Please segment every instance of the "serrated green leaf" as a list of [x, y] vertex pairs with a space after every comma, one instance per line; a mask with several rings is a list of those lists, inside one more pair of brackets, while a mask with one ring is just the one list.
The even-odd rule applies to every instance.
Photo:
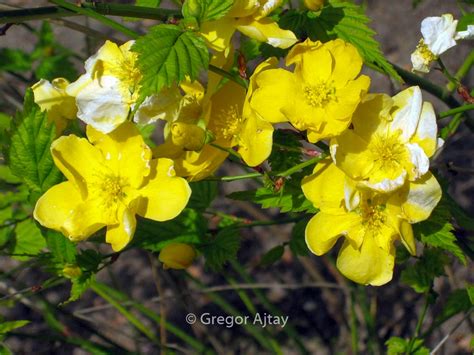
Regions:
[[285, 249], [283, 245], [279, 245], [274, 247], [265, 253], [262, 257], [260, 261], [259, 265], [265, 267], [275, 263], [279, 261], [282, 257]]
[[224, 16], [231, 8], [234, 2], [233, 0], [186, 0], [183, 5], [182, 10], [183, 15], [185, 18], [192, 17], [197, 19], [201, 23], [216, 20]]
[[101, 254], [94, 250], [86, 249], [81, 252], [76, 256], [76, 260], [77, 264], [84, 273], [89, 272], [97, 272], [98, 268], [101, 263], [103, 258]]
[[190, 244], [197, 244], [201, 243], [203, 237], [207, 230], [207, 222], [201, 214], [192, 209], [185, 209], [179, 216], [172, 220], [164, 222], [158, 222], [146, 219], [141, 219], [138, 221], [137, 228], [134, 238], [130, 244], [131, 247], [138, 247], [155, 252], [159, 251], [168, 244], [174, 242], [180, 242]]
[[[11, 247], [11, 254], [16, 254], [19, 256], [13, 256], [13, 258], [20, 260], [25, 260], [29, 259], [30, 255], [37, 255], [42, 249], [46, 247], [46, 242], [40, 230], [35, 223], [30, 218], [17, 224], [15, 228], [15, 236], [13, 245]], [[25, 257], [20, 255], [25, 254]]]
[[9, 167], [4, 165], [0, 165], [0, 180], [10, 184], [16, 184], [21, 183], [21, 180], [17, 177], [11, 173], [11, 171]]
[[421, 293], [429, 291], [432, 285], [434, 278], [444, 274], [444, 265], [450, 260], [438, 249], [425, 249], [424, 253], [416, 263], [403, 270], [401, 274], [401, 281], [413, 288], [416, 292]]
[[330, 38], [338, 37], [354, 45], [359, 51], [365, 62], [369, 65], [374, 66], [402, 83], [403, 81], [390, 63], [385, 59], [380, 48], [380, 44], [373, 38], [376, 33], [367, 24], [371, 21], [364, 13], [361, 7], [350, 2], [344, 2], [337, 0], [329, 0], [328, 5], [323, 8], [317, 19], [320, 25], [325, 31]]
[[452, 225], [449, 221], [451, 217], [451, 213], [446, 204], [442, 202], [434, 209], [429, 219], [413, 226], [415, 235], [424, 243], [429, 245], [435, 247], [448, 251], [454, 255], [464, 264], [466, 264], [466, 258], [462, 250], [456, 242], [456, 236], [452, 233], [454, 229]]
[[66, 264], [74, 264], [76, 261], [76, 248], [73, 242], [60, 233], [51, 230], [45, 231], [47, 246], [52, 256], [53, 261], [63, 267]]
[[22, 327], [30, 323], [30, 321], [28, 320], [19, 320], [17, 321], [13, 321], [1, 322], [0, 325], [0, 334], [4, 334], [15, 329]]
[[63, 178], [60, 172], [55, 166], [50, 151], [50, 146], [56, 135], [55, 125], [48, 122], [47, 113], [41, 111], [38, 105], [34, 103], [33, 92], [29, 88], [25, 95], [23, 112], [18, 112], [13, 125], [8, 152], [8, 162], [12, 173], [23, 180], [33, 192], [42, 193], [52, 186], [58, 183]]
[[273, 145], [271, 153], [268, 160], [273, 171], [285, 171], [302, 162], [302, 145], [297, 136], [289, 132], [281, 130], [275, 130], [273, 137]]
[[164, 87], [168, 87], [183, 81], [188, 75], [191, 80], [196, 80], [201, 70], [207, 69], [209, 62], [209, 54], [204, 39], [194, 32], [186, 31], [177, 26], [163, 24], [151, 28], [148, 34], [136, 40], [132, 50], [138, 53], [138, 57], [137, 64], [142, 74], [140, 96], [142, 100], [148, 96], [157, 93]]
[[[387, 345], [387, 355], [402, 355], [407, 353], [410, 341], [399, 337], [392, 337], [386, 341], [385, 345]], [[429, 355], [429, 349], [423, 346], [423, 340], [419, 339], [416, 339], [413, 344], [409, 355]]]
[[216, 197], [218, 192], [218, 187], [216, 181], [202, 181], [198, 182], [191, 182], [190, 185], [192, 192], [189, 202], [187, 206], [188, 207], [196, 210], [203, 211], [208, 208]]
[[256, 190], [251, 190], [235, 192], [227, 196], [228, 198], [245, 201], [250, 201], [259, 204], [264, 208], [279, 208], [282, 213], [289, 212], [301, 212], [314, 213], [317, 211], [309, 200], [307, 200], [301, 190], [289, 185], [287, 185], [278, 192], [274, 192], [271, 188], [263, 187]]
[[65, 304], [78, 300], [86, 290], [90, 288], [91, 284], [95, 281], [95, 274], [93, 273], [83, 273], [82, 275], [76, 278], [71, 279], [72, 286], [71, 287], [70, 295], [69, 299], [65, 302]]
[[289, 241], [289, 246], [291, 250], [295, 255], [304, 256], [308, 256], [310, 253], [305, 240], [305, 230], [307, 225], [309, 221], [309, 218], [304, 218], [296, 223], [293, 228], [290, 243]]
[[242, 38], [241, 42], [240, 43], [240, 52], [244, 57], [247, 62], [251, 60], [255, 59], [261, 55], [260, 46], [261, 43], [254, 39], [250, 38]]
[[223, 266], [227, 261], [235, 259], [240, 246], [240, 242], [239, 229], [232, 227], [222, 229], [214, 236], [209, 240], [208, 240], [198, 249], [202, 252], [206, 259], [206, 265], [210, 267], [212, 270], [217, 271], [221, 270]]
[[19, 49], [1, 48], [0, 51], [0, 71], [4, 71], [23, 72], [31, 70], [32, 64], [32, 60], [29, 54]]

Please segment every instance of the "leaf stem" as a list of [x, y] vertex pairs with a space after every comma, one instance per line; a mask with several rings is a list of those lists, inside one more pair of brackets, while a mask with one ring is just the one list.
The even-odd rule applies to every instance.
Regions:
[[[465, 77], [470, 70], [474, 64], [474, 50], [470, 52], [470, 53], [458, 70], [454, 76], [458, 83]], [[447, 85], [447, 89], [452, 92], [452, 91], [456, 89], [456, 83], [451, 82]]]
[[[138, 6], [119, 4], [94, 3], [85, 3], [81, 4], [81, 9], [89, 9], [97, 13], [104, 15], [129, 17], [158, 20], [164, 22], [173, 17], [182, 17], [180, 11], [172, 9], [151, 8]], [[60, 18], [80, 15], [78, 12], [70, 10], [62, 6], [49, 6], [36, 8], [0, 11], [0, 24], [13, 23], [20, 23], [28, 21]]]
[[314, 165], [327, 157], [327, 154], [323, 153], [319, 156], [315, 157], [297, 165], [283, 172], [275, 174], [277, 175], [275, 176], [283, 177], [287, 177], [299, 171], [308, 166]]
[[448, 110], [439, 114], [439, 117], [440, 119], [448, 117], [456, 114], [465, 112], [466, 111], [474, 110], [474, 104], [466, 104], [468, 105], [463, 105], [459, 107]]
[[231, 80], [240, 85], [246, 89], [248, 89], [249, 83], [248, 85], [248, 81], [242, 78], [241, 77], [228, 72], [218, 67], [211, 64], [209, 64], [209, 70], [230, 80]]
[[133, 30], [113, 20], [102, 15], [94, 10], [90, 8], [84, 7], [80, 7], [69, 3], [64, 0], [48, 0], [63, 8], [77, 13], [83, 15], [93, 18], [101, 23], [134, 39], [139, 38], [140, 34]]
[[427, 312], [428, 308], [431, 303], [430, 291], [426, 292], [425, 295], [425, 302], [420, 316], [417, 323], [413, 337], [411, 338], [407, 348], [406, 354], [409, 355], [413, 352], [412, 351], [414, 344], [420, 333], [423, 322]]

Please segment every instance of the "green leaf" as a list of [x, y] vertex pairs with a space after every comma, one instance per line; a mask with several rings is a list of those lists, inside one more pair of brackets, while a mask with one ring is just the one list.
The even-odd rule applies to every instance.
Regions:
[[21, 180], [17, 177], [11, 173], [11, 171], [9, 167], [4, 165], [0, 165], [0, 180], [10, 184], [16, 184], [21, 183]]
[[299, 189], [291, 185], [287, 184], [278, 192], [274, 192], [271, 188], [263, 187], [256, 190], [251, 190], [234, 192], [226, 197], [237, 200], [250, 201], [261, 205], [262, 208], [279, 208], [282, 213], [289, 212], [303, 212], [314, 213], [317, 211], [309, 200], [306, 199], [300, 188]]
[[[20, 260], [26, 260], [33, 256], [38, 254], [42, 249], [46, 247], [46, 242], [40, 230], [32, 219], [28, 219], [21, 222], [16, 225], [14, 243], [11, 249], [11, 254], [17, 254], [20, 256], [13, 256], [13, 258]], [[22, 254], [26, 254], [23, 257]]]
[[18, 112], [14, 121], [10, 141], [10, 146], [8, 150], [8, 162], [12, 173], [23, 180], [33, 192], [42, 193], [54, 185], [61, 181], [62, 176], [60, 172], [55, 166], [50, 151], [50, 146], [56, 135], [56, 130], [54, 124], [49, 124], [46, 112], [42, 112], [37, 104], [34, 103], [33, 92], [29, 88], [25, 95], [23, 112]]
[[233, 0], [186, 0], [183, 5], [182, 10], [183, 15], [185, 18], [192, 17], [196, 18], [201, 23], [216, 20], [224, 16], [231, 8], [234, 2]]
[[188, 76], [192, 80], [196, 80], [201, 70], [207, 69], [209, 62], [209, 54], [204, 39], [194, 32], [186, 31], [175, 25], [166, 25], [162, 24], [151, 28], [148, 34], [137, 39], [132, 50], [138, 53], [138, 59], [137, 64], [143, 76], [140, 82], [141, 88], [140, 96], [142, 100], [148, 96], [157, 93], [164, 87], [169, 87], [182, 81]]
[[473, 306], [474, 304], [474, 285], [469, 285], [471, 286], [467, 286], [466, 291], [467, 289], [468, 296], [470, 301]]
[[401, 276], [401, 281], [413, 288], [416, 292], [421, 293], [428, 292], [431, 288], [434, 278], [444, 274], [444, 266], [449, 260], [441, 250], [437, 249], [425, 249], [423, 254], [417, 262], [413, 265], [411, 265], [402, 271]]
[[236, 228], [228, 227], [222, 229], [214, 236], [199, 248], [199, 249], [204, 255], [206, 259], [206, 265], [210, 267], [212, 270], [217, 271], [221, 270], [223, 266], [227, 261], [235, 259], [240, 245], [239, 230]]
[[296, 135], [286, 131], [280, 130], [275, 130], [273, 137], [273, 148], [268, 160], [273, 171], [285, 171], [302, 162], [302, 145], [299, 139]]
[[207, 222], [201, 214], [191, 209], [185, 209], [179, 216], [172, 220], [164, 222], [158, 222], [147, 219], [141, 219], [138, 221], [137, 228], [134, 238], [130, 244], [130, 247], [140, 247], [155, 252], [159, 251], [165, 246], [170, 243], [179, 242], [190, 244], [199, 244], [207, 230]]
[[318, 23], [326, 33], [331, 40], [336, 37], [342, 39], [354, 45], [359, 51], [365, 62], [369, 65], [379, 69], [401, 82], [404, 82], [389, 62], [384, 57], [379, 44], [374, 38], [375, 32], [367, 24], [371, 21], [364, 13], [361, 7], [352, 3], [338, 0], [328, 0], [329, 4], [322, 9], [316, 19]]
[[202, 181], [198, 182], [191, 182], [190, 185], [192, 192], [189, 202], [187, 206], [188, 207], [196, 210], [203, 211], [208, 208], [216, 197], [218, 192], [218, 187], [216, 181]]
[[471, 300], [470, 300], [468, 292], [466, 289], [459, 289], [454, 291], [449, 295], [443, 308], [442, 309], [441, 313], [436, 316], [434, 323], [438, 325], [442, 323], [448, 319], [459, 313], [468, 311], [472, 306]]
[[38, 65], [35, 70], [35, 75], [37, 79], [45, 79], [50, 81], [56, 78], [61, 77], [65, 78], [71, 81], [77, 78], [77, 71], [72, 63], [69, 58], [71, 56], [67, 54], [61, 54], [63, 55], [58, 55], [46, 57], [40, 61]]
[[242, 38], [240, 44], [240, 51], [244, 57], [247, 62], [254, 59], [258, 58], [261, 55], [260, 46], [261, 43], [254, 39], [250, 38]]
[[457, 31], [463, 31], [467, 30], [467, 26], [469, 25], [473, 25], [474, 23], [474, 14], [472, 11], [471, 13], [467, 13], [462, 16], [459, 20], [457, 27]]
[[0, 325], [0, 334], [4, 334], [13, 330], [24, 326], [30, 323], [30, 321], [28, 320], [19, 320], [17, 321], [13, 321], [1, 322]]
[[161, 2], [161, 0], [136, 0], [135, 3], [136, 6], [148, 7], [155, 8], [159, 6]]
[[76, 249], [75, 244], [63, 235], [61, 233], [50, 230], [45, 232], [46, 238], [47, 246], [51, 253], [53, 261], [62, 267], [66, 264], [74, 264], [76, 261]]
[[264, 254], [261, 259], [259, 265], [265, 267], [275, 263], [281, 259], [284, 253], [285, 249], [283, 245], [279, 245], [274, 247]]
[[0, 51], [0, 71], [4, 71], [23, 72], [31, 70], [32, 66], [32, 60], [29, 54], [26, 53], [19, 49], [1, 48]]
[[86, 290], [90, 288], [91, 284], [95, 281], [95, 274], [93, 273], [83, 273], [82, 275], [76, 278], [71, 279], [72, 285], [69, 298], [64, 304], [78, 300]]
[[136, 125], [145, 142], [149, 147], [153, 148], [156, 146], [152, 139], [152, 136], [156, 129], [156, 124], [148, 124], [144, 125]]
[[415, 235], [424, 243], [429, 245], [435, 247], [448, 251], [454, 255], [465, 265], [466, 263], [466, 258], [462, 250], [456, 242], [456, 236], [452, 233], [454, 229], [452, 225], [449, 221], [451, 217], [451, 214], [448, 205], [442, 201], [433, 211], [429, 219], [413, 226]]
[[304, 218], [296, 223], [293, 228], [291, 238], [289, 245], [290, 249], [295, 255], [304, 256], [308, 256], [310, 253], [305, 240], [305, 230], [307, 225], [309, 221], [309, 218]]
[[[387, 355], [402, 355], [408, 352], [409, 342], [408, 340], [398, 337], [392, 337], [386, 341], [385, 345], [387, 345]], [[423, 340], [417, 338], [414, 343], [410, 352], [410, 355], [429, 355], [429, 349], [423, 346]]]

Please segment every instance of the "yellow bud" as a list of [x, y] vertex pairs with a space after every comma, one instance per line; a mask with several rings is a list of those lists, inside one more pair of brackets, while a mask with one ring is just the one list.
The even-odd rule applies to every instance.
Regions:
[[316, 11], [320, 9], [324, 4], [324, 0], [304, 0], [304, 3], [307, 8], [313, 11]]
[[81, 269], [76, 265], [70, 264], [66, 264], [63, 269], [62, 272], [65, 277], [70, 279], [79, 277], [82, 273]]
[[165, 246], [161, 251], [159, 255], [159, 260], [164, 264], [164, 268], [179, 269], [184, 269], [190, 266], [196, 257], [196, 253], [194, 248], [190, 245], [182, 243], [173, 243]]
[[170, 132], [171, 134], [172, 142], [176, 145], [182, 147], [186, 150], [193, 151], [200, 151], [205, 143], [206, 135], [205, 130], [195, 124], [191, 124], [182, 122], [176, 122], [172, 124]]

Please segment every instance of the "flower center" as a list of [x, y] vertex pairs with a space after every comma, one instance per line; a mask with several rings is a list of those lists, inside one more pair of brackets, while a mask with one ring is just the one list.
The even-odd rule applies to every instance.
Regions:
[[425, 44], [423, 39], [421, 39], [418, 44], [416, 48], [417, 53], [421, 56], [426, 63], [430, 63], [436, 60], [437, 56], [433, 53], [431, 51], [426, 44]]
[[138, 83], [142, 76], [136, 64], [137, 57], [136, 53], [131, 52], [123, 52], [123, 57], [115, 61], [110, 68], [110, 73], [118, 79], [119, 79], [123, 89], [127, 90], [133, 93], [136, 91]]
[[367, 199], [362, 199], [359, 211], [359, 213], [362, 217], [364, 226], [368, 229], [372, 231], [376, 231], [383, 227], [385, 223], [386, 218], [383, 212], [386, 206], [375, 203], [371, 198], [365, 198]]
[[314, 85], [310, 85], [304, 86], [303, 91], [305, 99], [308, 105], [315, 107], [322, 107], [326, 105], [330, 102], [336, 100], [336, 90], [333, 82], [321, 81], [323, 82], [318, 83]]
[[101, 177], [101, 181], [98, 187], [102, 196], [105, 207], [108, 209], [117, 205], [117, 203], [124, 200], [127, 196], [124, 190], [127, 184], [123, 178], [118, 176], [112, 175], [106, 175]]
[[245, 121], [241, 114], [238, 105], [233, 105], [228, 108], [221, 110], [215, 118], [213, 132], [218, 139], [222, 138], [226, 140], [233, 140], [234, 138], [238, 138], [242, 128], [242, 126]]
[[374, 157], [374, 162], [378, 164], [382, 169], [387, 170], [393, 169], [398, 167], [406, 158], [406, 150], [405, 146], [401, 143], [399, 137], [401, 133], [399, 130], [395, 133], [384, 135], [376, 134], [371, 141], [369, 148], [372, 153]]

